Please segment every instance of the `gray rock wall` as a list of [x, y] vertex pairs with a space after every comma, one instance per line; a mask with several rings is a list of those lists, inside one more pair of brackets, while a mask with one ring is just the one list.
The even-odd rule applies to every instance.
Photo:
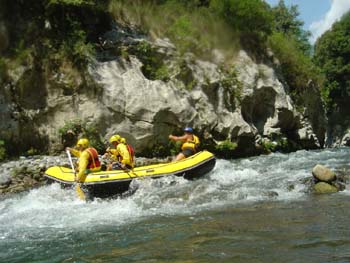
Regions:
[[[2, 87], [0, 97], [2, 128], [8, 132], [1, 135], [6, 139], [20, 138], [21, 142], [35, 147], [39, 141], [46, 144], [50, 150], [61, 142], [58, 131], [68, 120], [80, 119], [87, 123], [94, 123], [99, 127], [99, 131], [106, 140], [113, 134], [117, 133], [127, 138], [128, 142], [134, 145], [137, 152], [162, 144], [167, 144], [169, 134], [187, 125], [193, 126], [198, 133], [215, 144], [227, 140], [237, 142], [241, 150], [251, 154], [256, 153], [256, 145], [264, 137], [273, 140], [280, 137], [292, 139], [297, 143], [303, 142], [306, 148], [318, 148], [325, 135], [313, 129], [312, 121], [296, 110], [295, 106], [272, 66], [264, 63], [257, 63], [242, 49], [232, 61], [237, 73], [237, 80], [229, 85], [225, 81], [226, 76], [218, 64], [194, 59], [190, 54], [182, 60], [186, 62], [187, 76], [194, 84], [189, 88], [178, 78], [179, 68], [176, 62], [179, 58], [173, 46], [165, 40], [161, 40], [161, 46], [150, 43], [164, 55], [169, 71], [169, 81], [153, 80], [147, 79], [142, 71], [142, 61], [132, 53], [126, 58], [119, 57], [105, 62], [92, 61], [87, 72], [74, 72], [71, 67], [63, 68], [56, 74], [46, 76], [40, 75], [33, 76], [34, 68], [29, 68], [12, 74], [12, 84]], [[88, 79], [82, 74], [89, 74]]]

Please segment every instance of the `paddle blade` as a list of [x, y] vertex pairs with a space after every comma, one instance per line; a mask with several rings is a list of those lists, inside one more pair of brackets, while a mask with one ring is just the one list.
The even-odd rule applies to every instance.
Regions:
[[85, 193], [84, 192], [81, 188], [80, 184], [77, 184], [76, 187], [76, 192], [79, 198], [80, 199], [85, 201], [86, 199]]

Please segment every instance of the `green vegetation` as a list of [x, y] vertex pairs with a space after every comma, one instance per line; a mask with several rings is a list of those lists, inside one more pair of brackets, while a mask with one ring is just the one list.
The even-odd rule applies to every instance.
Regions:
[[85, 67], [86, 62], [88, 62], [90, 57], [94, 55], [94, 45], [87, 39], [92, 37], [93, 32], [90, 32], [82, 16], [82, 12], [86, 12], [87, 14], [96, 15], [99, 9], [95, 1], [63, 0], [58, 1], [56, 0], [52, 0], [45, 6], [47, 17], [45, 22], [48, 30], [43, 47], [48, 51], [48, 55], [50, 59], [57, 60], [67, 59], [73, 62], [74, 65], [80, 67]]
[[289, 145], [290, 143], [287, 138], [283, 137], [281, 138], [277, 141], [278, 145], [278, 147], [282, 152], [286, 152], [290, 150], [291, 146]]
[[273, 142], [269, 140], [262, 140], [261, 144], [263, 148], [264, 151], [268, 153], [274, 152], [277, 146], [277, 143]]
[[138, 43], [135, 48], [129, 51], [136, 55], [140, 59], [143, 64], [141, 69], [145, 77], [151, 80], [157, 80], [157, 79], [165, 81], [169, 81], [169, 71], [164, 61], [164, 57], [162, 54], [158, 53], [156, 49], [151, 46], [151, 44], [145, 41], [141, 41], [143, 42]]
[[81, 120], [79, 119], [73, 119], [75, 120], [66, 121], [64, 125], [60, 128], [59, 129], [58, 131], [61, 137], [65, 135], [70, 132], [76, 135], [82, 132], [83, 130], [83, 125]]
[[[212, 60], [213, 56], [212, 50], [217, 49], [225, 54], [225, 67], [230, 68], [232, 64], [231, 58], [241, 46], [259, 58], [266, 56], [266, 47], [270, 47], [280, 62], [280, 69], [284, 79], [290, 88], [293, 98], [298, 105], [303, 105], [303, 92], [309, 88], [310, 81], [320, 86], [322, 82], [322, 77], [317, 67], [315, 67], [311, 59], [311, 46], [307, 39], [311, 33], [302, 29], [303, 22], [298, 18], [299, 14], [297, 5], [286, 6], [283, 0], [279, 1], [278, 5], [272, 8], [264, 0], [213, 0], [209, 1], [153, 0], [140, 1], [110, 0], [109, 10], [117, 21], [137, 25], [145, 32], [153, 37], [168, 37], [175, 45], [180, 54], [190, 52], [202, 58]], [[146, 49], [141, 55], [141, 59], [144, 63], [143, 70], [145, 76], [151, 79], [159, 79], [168, 80], [169, 73], [166, 67], [159, 62], [159, 57], [150, 49]], [[239, 97], [240, 86], [237, 82], [233, 71], [227, 70], [227, 77], [222, 80], [225, 87], [232, 85], [236, 87], [234, 97]], [[187, 78], [188, 72], [184, 69], [178, 76], [180, 80], [186, 79], [185, 86], [190, 89], [197, 84]]]
[[154, 38], [161, 37], [168, 37], [175, 45], [180, 54], [190, 52], [202, 58], [211, 59], [212, 56], [211, 51], [215, 48], [222, 50], [231, 55], [235, 54], [238, 49], [239, 40], [235, 31], [221, 18], [212, 9], [205, 1], [186, 1], [166, 0], [162, 1], [142, 0], [135, 0], [131, 1], [123, 0], [111, 0], [109, 6], [109, 10], [116, 20], [120, 22], [135, 25]]
[[280, 152], [286, 153], [297, 150], [298, 149], [294, 143], [292, 142], [294, 141], [290, 141], [285, 137], [278, 136], [273, 139], [271, 138], [262, 138], [260, 142], [257, 143], [261, 146], [263, 153]]
[[58, 131], [62, 139], [63, 144], [70, 143], [69, 147], [70, 146], [74, 146], [78, 138], [87, 138], [92, 146], [100, 153], [104, 152], [106, 147], [104, 144], [103, 139], [97, 125], [93, 124], [89, 124], [79, 119], [74, 119], [76, 120], [67, 121]]
[[280, 0], [278, 4], [271, 10], [274, 16], [274, 31], [282, 34], [289, 39], [293, 39], [296, 49], [300, 50], [304, 55], [310, 56], [311, 52], [311, 45], [308, 40], [311, 34], [309, 31], [305, 31], [302, 27], [305, 23], [299, 19], [298, 20], [299, 13], [297, 5], [292, 5], [288, 8], [285, 4], [283, 0]]
[[275, 23], [274, 31], [270, 36], [268, 40], [268, 44], [278, 59], [280, 64], [280, 68], [284, 79], [290, 88], [291, 94], [297, 105], [303, 105], [303, 92], [310, 87], [310, 82], [316, 83], [320, 87], [322, 84], [322, 77], [318, 68], [314, 65], [310, 56], [311, 52], [311, 46], [308, 40], [310, 32], [303, 30], [302, 27], [304, 23], [298, 19], [299, 14], [297, 5], [293, 5], [289, 8], [285, 5], [284, 1], [280, 0], [277, 6], [272, 9]]
[[322, 89], [322, 95], [327, 105], [328, 111], [331, 112], [335, 107], [343, 102], [343, 103], [347, 104], [345, 99], [350, 97], [350, 78], [349, 80], [350, 72], [350, 30], [349, 32], [350, 24], [350, 12], [349, 12], [343, 16], [341, 20], [335, 23], [332, 28], [319, 38], [315, 45], [315, 63], [321, 67], [322, 71], [325, 75], [325, 83]]
[[18, 44], [14, 47], [12, 51], [13, 51], [15, 57], [15, 61], [14, 66], [15, 67], [18, 65], [29, 65], [31, 64], [33, 60], [33, 55], [32, 57], [33, 52], [33, 48], [31, 47], [26, 47], [23, 39], [21, 40], [20, 40]]
[[7, 73], [7, 67], [6, 62], [4, 58], [0, 57], [0, 84], [4, 83], [6, 80], [8, 76]]
[[232, 158], [233, 154], [238, 146], [237, 143], [233, 142], [230, 141], [230, 140], [226, 140], [219, 143], [215, 146], [215, 154], [220, 157], [227, 158]]
[[242, 32], [248, 32], [248, 31], [263, 35], [268, 35], [271, 33], [273, 22], [273, 18], [270, 12], [268, 4], [266, 2], [259, 0], [250, 0], [246, 1], [238, 0], [211, 0], [210, 3], [210, 7], [217, 13], [219, 17], [223, 17], [233, 28]]
[[49, 4], [59, 4], [74, 5], [79, 6], [83, 4], [94, 4], [95, 1], [91, 0], [49, 0]]
[[268, 36], [271, 34], [273, 26], [273, 16], [268, 5], [265, 1], [259, 0], [212, 0], [210, 3], [210, 9], [214, 11], [220, 19], [222, 17], [232, 30], [239, 33], [240, 41], [246, 50], [247, 49], [253, 52], [261, 51], [264, 47], [264, 43]]
[[181, 150], [182, 143], [180, 141], [174, 142], [175, 141], [170, 141], [169, 146], [170, 144], [170, 155], [174, 156], [178, 154]]
[[200, 36], [200, 31], [199, 33], [193, 25], [190, 15], [186, 14], [186, 15], [181, 16], [177, 19], [174, 22], [169, 28], [167, 32], [167, 34], [174, 42], [179, 48], [180, 53], [184, 53], [189, 50], [196, 50], [197, 46], [199, 46], [198, 40]]
[[221, 71], [224, 73], [224, 77], [225, 78], [221, 79], [221, 84], [223, 88], [229, 91], [231, 100], [226, 103], [229, 105], [235, 105], [235, 100], [236, 98], [239, 103], [241, 101], [243, 86], [243, 85], [238, 79], [238, 74], [237, 70], [234, 66], [230, 67], [232, 68], [226, 69], [223, 67], [221, 67]]
[[26, 155], [31, 156], [39, 154], [39, 151], [33, 147], [31, 147], [28, 151], [27, 149]]
[[[81, 86], [88, 85], [88, 77], [85, 77], [88, 63], [96, 54], [95, 46], [98, 38], [111, 28], [111, 16], [122, 25], [130, 26], [135, 33], [149, 37], [150, 41], [142, 41], [137, 44], [126, 44], [112, 48], [111, 57], [119, 55], [126, 60], [133, 54], [144, 64], [141, 69], [145, 77], [151, 80], [169, 81], [172, 77], [184, 83], [186, 89], [190, 90], [198, 84], [188, 63], [189, 53], [195, 58], [222, 62], [221, 70], [223, 74], [220, 84], [225, 90], [225, 104], [234, 105], [241, 100], [242, 86], [237, 77], [237, 72], [233, 63], [238, 50], [242, 48], [250, 52], [251, 57], [260, 63], [270, 62], [270, 49], [278, 62], [274, 64], [279, 71], [278, 77], [288, 85], [292, 97], [300, 110], [305, 107], [304, 94], [312, 82], [314, 87], [322, 87], [320, 91], [329, 111], [342, 103], [345, 105], [350, 96], [350, 32], [350, 13], [347, 14], [319, 39], [315, 47], [314, 58], [312, 58], [312, 48], [308, 40], [310, 33], [302, 29], [303, 22], [298, 18], [299, 14], [297, 5], [286, 6], [283, 0], [279, 1], [278, 5], [272, 8], [263, 0], [25, 0], [1, 0], [0, 5], [0, 18], [5, 21], [10, 43], [0, 58], [0, 85], [7, 81], [9, 72], [21, 65], [28, 66], [27, 79], [18, 81], [15, 88], [19, 90], [30, 89], [29, 83], [34, 83], [35, 78], [41, 81], [54, 82], [50, 76], [65, 75], [69, 81], [63, 85], [65, 96], [76, 94]], [[64, 138], [70, 130], [77, 138], [85, 135], [98, 150], [105, 149], [97, 125], [88, 125], [80, 120], [74, 120], [65, 124], [58, 132]], [[159, 37], [168, 38], [176, 47], [174, 56], [163, 53], [152, 46], [151, 41]], [[216, 146], [215, 151], [224, 156], [231, 156], [238, 145], [229, 141], [225, 141]], [[178, 145], [169, 145], [152, 150], [152, 154], [164, 155], [178, 152]], [[262, 147], [268, 151], [289, 147], [287, 141], [276, 146], [267, 141]], [[4, 144], [0, 140], [0, 159], [5, 157]], [[223, 62], [216, 54], [224, 54]], [[28, 153], [35, 153], [35, 149], [29, 148]], [[178, 64], [170, 68], [170, 61]], [[258, 72], [259, 77], [264, 77], [263, 72]], [[173, 58], [182, 57], [177, 62]]]
[[[40, 136], [38, 130], [40, 125], [34, 121], [28, 121], [26, 115], [26, 109], [41, 109], [45, 107], [47, 87], [62, 88], [64, 96], [75, 95], [81, 88], [90, 89], [95, 88], [94, 83], [90, 81], [89, 76], [86, 71], [88, 63], [94, 55], [94, 44], [102, 33], [110, 27], [110, 19], [106, 9], [107, 0], [96, 1], [60, 0], [1, 0], [0, 5], [0, 20], [5, 26], [6, 32], [5, 36], [8, 43], [5, 50], [1, 50], [0, 67], [0, 85], [10, 87], [2, 94], [11, 100], [18, 113], [15, 120], [20, 122], [19, 128], [16, 132], [20, 133], [19, 137], [24, 136], [20, 143], [13, 134], [2, 132], [2, 139], [11, 142], [11, 148], [7, 149], [9, 155], [25, 154], [29, 155], [38, 152], [46, 152], [48, 144], [46, 135]], [[12, 76], [18, 75], [19, 79], [13, 82]], [[66, 81], [61, 81], [63, 75]], [[33, 133], [33, 138], [27, 135]]]
[[65, 61], [71, 61], [76, 67], [85, 68], [86, 64], [94, 54], [94, 46], [92, 41], [98, 33], [87, 23], [86, 16], [94, 16], [94, 23], [104, 20], [103, 15], [108, 16], [105, 10], [108, 0], [97, 1], [93, 0], [40, 0], [36, 1], [32, 0], [25, 1], [17, 0], [3, 0], [0, 6], [3, 18], [5, 19], [11, 33], [10, 40], [10, 46], [5, 55], [10, 58], [15, 58], [17, 65], [28, 64], [28, 60], [41, 60], [45, 61], [52, 66], [61, 64]]
[[187, 61], [183, 59], [178, 62], [179, 72], [176, 76], [176, 78], [184, 83], [185, 87], [187, 90], [191, 90], [197, 85], [197, 81], [194, 77], [194, 75], [191, 68], [188, 66]]
[[76, 65], [84, 65], [84, 63], [88, 61], [89, 57], [93, 55], [94, 51], [93, 47], [91, 43], [86, 43], [86, 32], [81, 29], [81, 25], [75, 21], [71, 21], [71, 29], [67, 33], [67, 38], [63, 41], [59, 43], [56, 43], [56, 52], [62, 57], [72, 57], [72, 62]]
[[95, 124], [88, 124], [90, 125], [85, 125], [84, 134], [83, 132], [83, 137], [85, 137], [89, 139], [91, 145], [100, 153], [104, 153], [106, 148], [105, 143], [104, 145], [103, 139], [99, 130], [99, 127]]
[[142, 156], [150, 158], [159, 157], [175, 156], [176, 155], [181, 151], [181, 147], [182, 143], [180, 142], [169, 141], [166, 145], [162, 142], [156, 142], [155, 145], [149, 148], [145, 149], [141, 152], [137, 153]]
[[298, 104], [302, 103], [302, 99], [303, 91], [309, 87], [309, 82], [312, 80], [317, 83], [321, 84], [321, 76], [319, 71], [317, 67], [312, 63], [311, 58], [305, 55], [301, 50], [297, 48], [298, 44], [296, 40], [288, 36], [281, 33], [274, 33], [269, 39], [269, 44], [273, 50], [280, 63], [281, 72], [286, 82], [290, 88], [293, 97]]
[[5, 146], [5, 142], [2, 140], [0, 140], [0, 162], [4, 160], [7, 156]]
[[[59, 67], [67, 60], [76, 67], [83, 68], [95, 52], [93, 40], [97, 39], [98, 32], [93, 31], [84, 18], [88, 15], [97, 17], [108, 16], [108, 12], [119, 22], [132, 25], [154, 38], [161, 37], [168, 37], [181, 55], [190, 52], [204, 59], [213, 59], [213, 50], [221, 50], [227, 60], [225, 64], [230, 65], [233, 56], [241, 46], [259, 56], [263, 56], [266, 52], [266, 46], [270, 46], [280, 61], [282, 72], [291, 89], [297, 93], [307, 87], [309, 79], [318, 79], [318, 73], [314, 68], [310, 60], [310, 45], [307, 40], [310, 33], [302, 29], [303, 22], [299, 20], [297, 6], [292, 5], [289, 9], [282, 0], [272, 9], [264, 0], [193, 0], [189, 1], [179, 0], [105, 0], [101, 1], [91, 0], [53, 0], [29, 1], [23, 3], [19, 0], [5, 0], [5, 9], [11, 13], [17, 13], [21, 20], [31, 20], [30, 25], [15, 33], [13, 53], [18, 59], [20, 64], [29, 59], [33, 59], [38, 53], [51, 67], [55, 65]], [[135, 47], [121, 50], [121, 54], [124, 58], [131, 54], [137, 55], [143, 63], [142, 70], [145, 76], [152, 80], [159, 79], [165, 81], [170, 80], [170, 73], [168, 67], [164, 61], [164, 54], [159, 54], [149, 43], [144, 41]], [[189, 79], [185, 84], [189, 90], [197, 84]], [[181, 80], [187, 73], [182, 71], [178, 76]], [[227, 79], [222, 81], [230, 83], [230, 71]], [[27, 9], [33, 11], [28, 14]]]

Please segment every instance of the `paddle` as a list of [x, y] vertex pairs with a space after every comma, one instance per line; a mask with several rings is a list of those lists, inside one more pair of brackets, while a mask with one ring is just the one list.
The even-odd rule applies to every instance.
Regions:
[[[86, 198], [85, 194], [81, 188], [80, 183], [75, 183], [75, 186], [76, 192], [78, 196], [81, 200], [86, 200]], [[76, 176], [76, 173], [73, 163], [71, 155], [69, 150], [66, 151], [66, 152], [68, 156], [71, 167], [74, 173], [74, 180]]]
[[[130, 178], [140, 178], [144, 179], [144, 177], [142, 176], [137, 175], [133, 170], [129, 169], [126, 167], [122, 167], [122, 165], [118, 162], [116, 163], [118, 167], [119, 167], [123, 170], [128, 174]], [[133, 175], [134, 174], [135, 177], [132, 177], [129, 173], [130, 171]]]

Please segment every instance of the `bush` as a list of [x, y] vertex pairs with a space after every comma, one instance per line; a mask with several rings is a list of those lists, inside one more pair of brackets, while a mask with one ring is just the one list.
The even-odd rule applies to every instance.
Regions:
[[112, 0], [109, 6], [109, 10], [117, 21], [138, 26], [144, 31], [150, 34], [153, 38], [162, 37], [168, 37], [180, 52], [182, 54], [190, 52], [206, 59], [211, 59], [212, 56], [211, 51], [216, 48], [222, 50], [232, 55], [238, 50], [238, 44], [237, 33], [230, 28], [225, 21], [210, 9], [205, 1], [175, 1], [171, 0], [157, 1], [132, 1]]
[[83, 127], [82, 122], [80, 119], [76, 119], [74, 120], [66, 121], [63, 127], [59, 128], [58, 133], [59, 131], [60, 136], [63, 136], [69, 132], [67, 131], [70, 131], [77, 135], [83, 131]]
[[199, 47], [200, 33], [192, 23], [190, 15], [182, 15], [174, 21], [174, 22], [169, 28], [165, 34], [172, 39], [174, 43], [178, 48], [181, 54], [191, 51], [194, 53], [199, 53], [195, 51]]
[[261, 144], [262, 146], [264, 151], [268, 153], [273, 152], [274, 152], [277, 146], [277, 143], [269, 140], [262, 140]]
[[217, 156], [227, 158], [231, 158], [235, 151], [238, 146], [237, 143], [233, 142], [229, 141], [231, 140], [226, 140], [222, 142], [221, 142], [215, 146], [215, 152]]
[[297, 44], [294, 39], [287, 36], [281, 33], [273, 33], [269, 39], [269, 44], [276, 57], [278, 58], [280, 65], [280, 69], [285, 80], [290, 88], [292, 97], [299, 106], [302, 102], [302, 97], [303, 91], [309, 87], [309, 83], [312, 79], [318, 85], [316, 86], [321, 86], [321, 75], [319, 69], [312, 63], [311, 59], [307, 56], [299, 49]]
[[277, 136], [277, 137], [273, 139], [271, 138], [264, 138], [258, 143], [261, 145], [263, 152], [263, 153], [280, 152], [286, 153], [295, 150], [293, 147], [294, 147], [293, 142], [288, 140], [286, 137]]
[[7, 156], [5, 146], [5, 142], [2, 140], [0, 140], [0, 161], [6, 160], [5, 159]]
[[212, 0], [210, 3], [210, 8], [216, 13], [218, 17], [222, 18], [231, 26], [232, 30], [239, 32], [241, 44], [246, 48], [258, 55], [263, 50], [267, 37], [271, 34], [273, 27], [273, 16], [269, 6], [264, 0]]
[[57, 54], [59, 54], [61, 58], [68, 58], [72, 61], [74, 65], [78, 66], [82, 66], [86, 64], [90, 58], [95, 54], [94, 48], [92, 44], [87, 42], [87, 37], [86, 33], [82, 28], [81, 24], [77, 21], [73, 20], [68, 16], [65, 23], [71, 24], [67, 30], [64, 35], [53, 41], [54, 42], [53, 47], [55, 47]]
[[239, 103], [240, 102], [242, 97], [243, 84], [239, 81], [238, 77], [238, 73], [235, 67], [233, 66], [228, 70], [223, 67], [221, 67], [221, 71], [225, 74], [223, 74], [224, 77], [220, 80], [221, 84], [224, 89], [230, 92], [231, 101], [226, 103], [230, 105], [235, 105], [235, 103], [234, 99], [237, 99]]
[[39, 151], [36, 149], [32, 147], [30, 149], [26, 151], [26, 155], [29, 156], [31, 156], [39, 154]]
[[169, 71], [167, 66], [165, 65], [163, 55], [157, 52], [157, 50], [152, 47], [151, 44], [145, 41], [141, 41], [133, 50], [129, 50], [133, 53], [136, 54], [143, 64], [141, 68], [144, 75], [147, 79], [154, 80], [158, 80], [169, 81]]
[[138, 153], [141, 156], [149, 158], [160, 157], [165, 157], [177, 155], [181, 150], [181, 147], [182, 143], [180, 142], [169, 141], [167, 144], [164, 144], [155, 142], [155, 145], [152, 146], [142, 150], [142, 151]]
[[85, 125], [85, 128], [83, 133], [83, 137], [85, 137], [89, 139], [91, 146], [92, 146], [100, 153], [104, 153], [106, 148], [105, 143], [104, 145], [103, 139], [100, 133], [98, 126], [94, 124], [89, 124], [91, 125]]
[[85, 123], [81, 120], [79, 119], [69, 121], [65, 122], [64, 126], [59, 129], [59, 133], [62, 139], [63, 144], [67, 143], [67, 135], [69, 135], [69, 139], [70, 139], [69, 143], [71, 144], [76, 143], [77, 138], [87, 138], [89, 141], [91, 146], [93, 146], [99, 153], [103, 153], [105, 151], [106, 147], [104, 144], [103, 139], [100, 134], [98, 127], [94, 124], [89, 124], [89, 125]]
[[0, 84], [4, 83], [7, 80], [8, 76], [6, 62], [4, 58], [0, 57]]
[[234, 28], [243, 32], [253, 31], [254, 32], [265, 35], [269, 35], [272, 31], [273, 25], [273, 17], [268, 4], [261, 0], [212, 0], [210, 3], [210, 7], [222, 17]]

